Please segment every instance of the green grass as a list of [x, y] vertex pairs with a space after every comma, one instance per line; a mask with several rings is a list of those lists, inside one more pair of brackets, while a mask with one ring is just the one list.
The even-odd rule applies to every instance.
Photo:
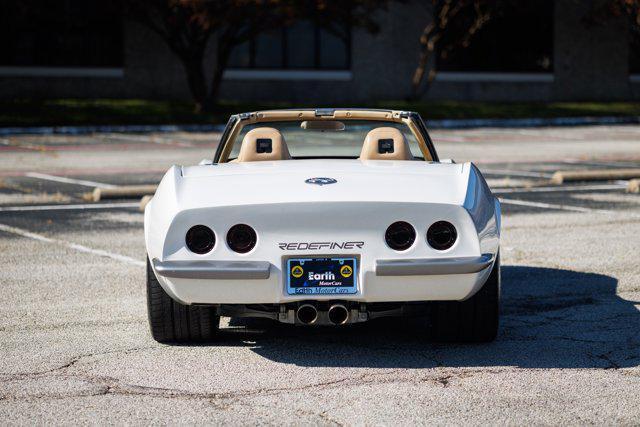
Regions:
[[205, 123], [215, 118], [211, 115], [194, 113], [192, 104], [184, 102], [152, 101], [133, 99], [114, 100], [108, 99], [96, 99], [92, 100], [78, 99], [54, 99], [50, 100], [26, 100], [0, 101], [0, 126], [38, 126], [61, 125], [108, 125], [187, 123]]
[[[224, 123], [229, 115], [238, 112], [277, 108], [311, 107], [311, 105], [301, 105], [282, 103], [238, 103], [222, 101], [215, 111], [208, 113], [195, 113], [192, 102], [158, 101], [134, 99], [52, 99], [50, 100], [20, 100], [0, 101], [0, 126], [50, 126], [73, 125], [121, 125], [144, 124], [193, 124]], [[640, 116], [640, 102], [564, 102], [542, 103], [499, 103], [443, 101], [426, 102], [381, 101], [350, 106], [399, 109], [417, 111], [427, 119], [514, 118], [538, 118], [596, 116]], [[337, 107], [348, 105], [333, 105]]]

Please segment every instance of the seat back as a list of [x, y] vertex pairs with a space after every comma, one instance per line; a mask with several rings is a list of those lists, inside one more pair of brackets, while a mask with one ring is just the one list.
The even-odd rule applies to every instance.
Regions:
[[392, 127], [380, 127], [371, 130], [367, 135], [364, 142], [360, 156], [360, 160], [413, 160], [409, 145], [401, 131]]
[[291, 157], [282, 134], [277, 129], [266, 127], [260, 127], [252, 130], [247, 133], [243, 139], [237, 160], [237, 162], [269, 161], [282, 160], [289, 160]]

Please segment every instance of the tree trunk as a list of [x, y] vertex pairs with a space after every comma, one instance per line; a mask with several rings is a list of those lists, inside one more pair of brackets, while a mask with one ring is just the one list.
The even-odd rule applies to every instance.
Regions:
[[195, 104], [195, 108], [196, 112], [201, 112], [203, 110], [207, 95], [206, 82], [203, 68], [204, 64], [204, 58], [202, 54], [198, 54], [188, 58], [183, 58], [182, 62], [186, 72], [189, 89]]
[[[435, 43], [439, 36], [437, 35], [433, 36], [434, 26], [429, 24], [425, 29], [421, 38], [421, 51], [418, 64], [412, 79], [412, 92], [409, 100], [417, 100], [427, 93], [435, 77], [435, 67], [429, 67], [429, 63], [435, 50]], [[427, 82], [423, 87], [423, 82], [425, 79], [425, 75], [427, 75]]]
[[227, 41], [223, 39], [218, 41], [218, 46], [215, 66], [208, 93], [204, 101], [203, 106], [203, 111], [211, 111], [216, 108], [221, 85], [231, 52], [233, 48], [233, 44]]

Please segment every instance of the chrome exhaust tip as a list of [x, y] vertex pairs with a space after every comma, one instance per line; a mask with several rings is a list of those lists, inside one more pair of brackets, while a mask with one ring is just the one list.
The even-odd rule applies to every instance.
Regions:
[[335, 304], [330, 307], [328, 311], [328, 315], [329, 321], [335, 325], [343, 325], [348, 321], [349, 317], [349, 311], [344, 305], [340, 304]]
[[302, 304], [298, 309], [296, 315], [298, 320], [302, 323], [307, 325], [315, 323], [318, 317], [318, 312], [315, 306], [308, 304]]

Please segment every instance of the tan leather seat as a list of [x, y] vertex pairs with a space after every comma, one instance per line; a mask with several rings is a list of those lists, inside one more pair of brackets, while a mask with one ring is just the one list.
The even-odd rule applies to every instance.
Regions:
[[260, 127], [252, 130], [247, 133], [243, 139], [237, 160], [237, 162], [269, 161], [282, 160], [290, 160], [291, 156], [282, 135], [277, 129], [266, 127]]
[[360, 156], [360, 160], [414, 160], [409, 145], [401, 131], [392, 127], [380, 127], [371, 130], [367, 135], [364, 142]]

